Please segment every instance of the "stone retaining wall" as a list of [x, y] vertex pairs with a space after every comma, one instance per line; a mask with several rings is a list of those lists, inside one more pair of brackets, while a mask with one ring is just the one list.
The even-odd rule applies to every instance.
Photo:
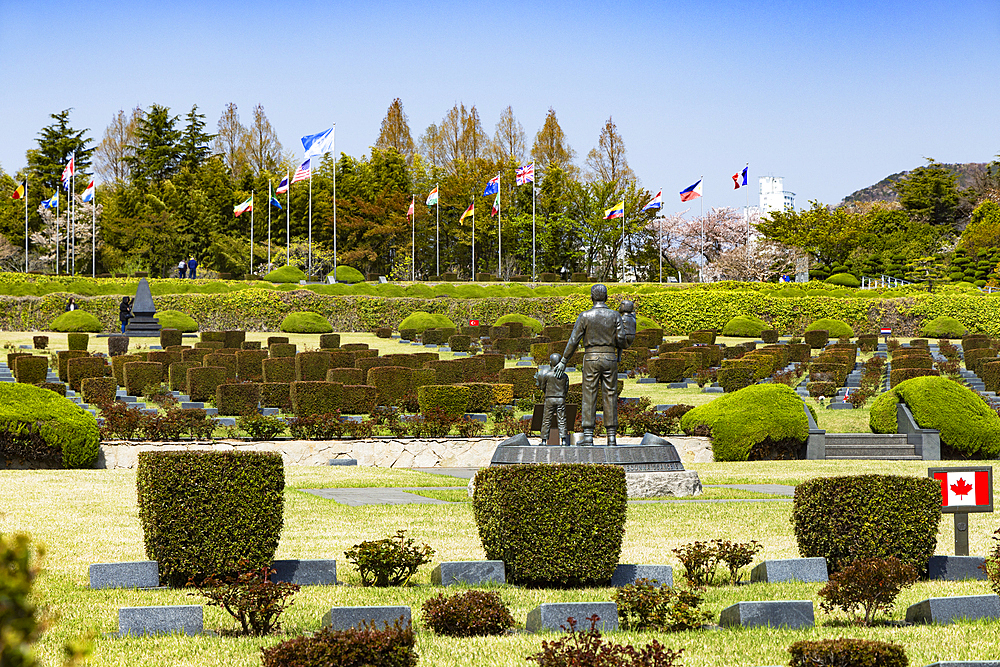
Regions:
[[[225, 440], [198, 442], [143, 442], [109, 441], [101, 444], [97, 468], [132, 468], [136, 466], [138, 453], [144, 451], [273, 451], [280, 452], [286, 465], [327, 465], [330, 459], [356, 459], [361, 466], [410, 468], [435, 467], [481, 468], [488, 465], [496, 448], [505, 437], [482, 437], [478, 438], [399, 438], [376, 438], [360, 440], [307, 441], [295, 440], [251, 442], [234, 440]], [[674, 444], [685, 465], [713, 461], [709, 439], [704, 437], [672, 436], [668, 440]], [[640, 438], [620, 437], [619, 444], [638, 444]]]

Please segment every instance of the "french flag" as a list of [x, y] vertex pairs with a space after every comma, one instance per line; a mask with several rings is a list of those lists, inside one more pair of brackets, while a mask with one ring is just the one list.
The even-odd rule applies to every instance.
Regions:
[[681, 191], [680, 192], [680, 198], [682, 202], [689, 201], [702, 196], [702, 179], [699, 179], [696, 183]]

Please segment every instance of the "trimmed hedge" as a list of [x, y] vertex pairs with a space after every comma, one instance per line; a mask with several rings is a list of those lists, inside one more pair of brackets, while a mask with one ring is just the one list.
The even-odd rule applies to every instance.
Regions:
[[448, 346], [453, 352], [462, 351], [469, 351], [471, 344], [471, 337], [468, 335], [462, 335], [460, 334], [449, 337], [448, 342]]
[[137, 479], [139, 514], [147, 557], [158, 562], [161, 581], [175, 587], [183, 586], [192, 578], [200, 580], [213, 575], [229, 575], [271, 565], [276, 551], [283, 523], [284, 492], [284, 468], [280, 454], [266, 452], [142, 452], [138, 456]]
[[154, 350], [147, 353], [147, 361], [152, 362], [158, 362], [162, 364], [163, 375], [160, 381], [167, 382], [169, 377], [169, 367], [172, 363], [181, 361], [181, 354], [178, 352], [173, 352], [165, 350]]
[[920, 330], [920, 335], [927, 338], [950, 339], [958, 339], [965, 335], [967, 331], [967, 327], [954, 317], [944, 316], [939, 316], [924, 323]]
[[404, 624], [400, 618], [391, 627], [387, 622], [381, 630], [375, 623], [363, 622], [360, 627], [343, 630], [335, 630], [328, 626], [314, 633], [295, 637], [270, 647], [262, 648], [263, 658], [263, 667], [325, 667], [335, 665], [339, 667], [417, 667], [418, 655], [415, 649], [415, 637], [411, 624]]
[[22, 460], [26, 463], [34, 462], [66, 468], [91, 468], [96, 463], [99, 450], [99, 431], [95, 417], [71, 401], [50, 390], [23, 383], [0, 383], [0, 430], [4, 435], [0, 440], [0, 459]]
[[198, 331], [198, 324], [195, 319], [184, 313], [178, 310], [169, 309], [156, 312], [156, 316], [163, 330], [169, 329], [176, 330], [182, 333], [193, 333]]
[[792, 520], [800, 555], [804, 557], [826, 557], [830, 572], [837, 572], [853, 560], [861, 558], [882, 558], [895, 557], [926, 575], [929, 558], [934, 554], [941, 513], [941, 487], [939, 481], [928, 478], [884, 475], [859, 475], [811, 479], [796, 486], [793, 504]]
[[15, 357], [14, 362], [13, 373], [18, 383], [37, 384], [46, 381], [48, 369], [48, 361], [45, 357], [26, 354]]
[[295, 364], [295, 359], [291, 356], [284, 357], [270, 358], [262, 360], [262, 376], [264, 382], [274, 382], [289, 383], [295, 381], [296, 377]]
[[794, 643], [788, 650], [792, 657], [789, 667], [846, 666], [873, 667], [906, 667], [910, 664], [903, 647], [895, 644], [879, 641], [851, 638], [839, 638], [813, 641], [805, 640]]
[[415, 310], [400, 321], [397, 327], [402, 337], [404, 329], [414, 331], [419, 335], [429, 328], [456, 328], [455, 323], [445, 315], [438, 313], [431, 313], [420, 310]]
[[224, 335], [223, 340], [225, 349], [242, 349], [242, 345], [246, 338], [246, 332], [242, 330], [227, 330], [223, 332]]
[[146, 361], [146, 354], [132, 353], [134, 354], [123, 355], [112, 357], [110, 359], [112, 370], [112, 375], [115, 379], [119, 387], [124, 387], [124, 364], [136, 361]]
[[400, 405], [403, 401], [412, 391], [413, 369], [401, 366], [376, 366], [367, 370], [366, 385], [375, 387], [376, 391], [375, 401], [377, 405]]
[[67, 362], [67, 371], [68, 383], [71, 389], [76, 392], [81, 392], [81, 381], [86, 378], [100, 378], [110, 375], [110, 367], [105, 358], [101, 357], [88, 357], [71, 358]]
[[89, 333], [73, 332], [67, 333], [67, 348], [70, 350], [78, 350], [87, 351], [89, 342]]
[[773, 344], [778, 342], [779, 336], [779, 332], [774, 329], [765, 329], [760, 332], [760, 338], [764, 343], [769, 344]]
[[159, 386], [162, 382], [163, 372], [163, 364], [159, 362], [134, 361], [124, 364], [124, 386], [127, 394], [131, 396], [142, 396], [146, 388], [151, 385]]
[[714, 344], [716, 339], [716, 332], [709, 330], [692, 331], [688, 335], [689, 340], [693, 342], [708, 345]]
[[291, 333], [331, 333], [333, 328], [329, 321], [317, 313], [313, 312], [294, 312], [288, 314], [282, 321], [280, 327], [280, 331]]
[[830, 338], [853, 337], [855, 332], [852, 327], [845, 322], [837, 319], [829, 318], [821, 318], [808, 325], [805, 330], [807, 333], [816, 330], [826, 330]]
[[939, 372], [937, 370], [917, 368], [891, 368], [889, 375], [889, 380], [890, 386], [895, 386], [901, 383], [914, 378], [928, 376], [938, 376]]
[[352, 267], [345, 265], [338, 265], [334, 276], [336, 281], [340, 283], [346, 283], [350, 284], [365, 282], [365, 276], [358, 270]]
[[181, 351], [181, 358], [183, 362], [193, 361], [201, 364], [206, 356], [214, 351], [208, 348], [194, 347], [196, 348], [189, 348]]
[[335, 349], [340, 347], [341, 342], [341, 338], [339, 333], [320, 334], [320, 349]]
[[619, 466], [565, 464], [487, 467], [480, 470], [475, 477], [473, 503], [476, 522], [487, 559], [504, 561], [508, 582], [538, 585], [600, 585], [609, 580], [618, 564], [625, 530], [627, 499], [624, 468]]
[[462, 416], [466, 412], [471, 395], [471, 391], [468, 387], [453, 385], [425, 385], [417, 388], [418, 403], [422, 414], [426, 414], [435, 409], [442, 409], [445, 413], [455, 416]]
[[332, 413], [339, 409], [341, 400], [342, 383], [330, 382], [323, 381], [295, 381], [291, 383], [290, 396], [293, 411], [296, 416], [303, 416]]
[[494, 385], [490, 383], [472, 382], [470, 383], [464, 383], [460, 385], [470, 389], [469, 399], [466, 408], [466, 412], [479, 413], [488, 413], [492, 411], [496, 403], [496, 394], [494, 390]]
[[857, 277], [849, 273], [836, 273], [827, 278], [824, 282], [828, 284], [852, 288], [856, 288], [860, 287], [860, 282]]
[[295, 357], [295, 381], [325, 381], [327, 372], [330, 367], [330, 354], [324, 351], [307, 351], [297, 353]]
[[216, 399], [216, 405], [219, 416], [236, 416], [256, 414], [260, 397], [260, 386], [256, 383], [248, 382], [220, 384], [217, 388]]
[[498, 376], [499, 382], [513, 385], [515, 398], [524, 398], [533, 397], [536, 392], [536, 387], [534, 376], [538, 369], [535, 367], [513, 367], [500, 369]]
[[89, 356], [89, 353], [83, 350], [61, 350], [57, 352], [57, 358], [58, 364], [56, 369], [60, 380], [64, 383], [68, 381], [68, 363], [69, 359]]
[[97, 333], [103, 331], [104, 327], [95, 315], [82, 310], [67, 311], [52, 320], [47, 327], [48, 330], [60, 332], [90, 332]]
[[745, 358], [734, 360], [724, 360], [717, 373], [717, 381], [726, 393], [735, 392], [755, 384], [758, 378], [757, 365], [754, 360]]
[[290, 406], [290, 383], [284, 382], [263, 382], [259, 384], [261, 394], [260, 398], [262, 407], [276, 407], [284, 411]]
[[160, 334], [160, 346], [165, 349], [166, 349], [172, 346], [178, 346], [182, 345], [183, 339], [183, 333], [179, 330], [175, 328], [162, 328]]
[[288, 343], [276, 343], [268, 346], [269, 355], [271, 358], [294, 357], [296, 354], [296, 345]]
[[237, 371], [237, 377], [240, 381], [263, 382], [263, 362], [269, 358], [269, 353], [267, 350], [253, 349], [242, 350], [242, 349], [236, 353]]
[[227, 372], [225, 368], [212, 366], [191, 367], [187, 371], [187, 391], [192, 402], [207, 402], [215, 399], [217, 387], [227, 381]]
[[659, 382], [666, 383], [680, 382], [685, 377], [685, 373], [688, 367], [688, 361], [687, 357], [679, 354], [666, 354], [649, 360], [647, 367], [648, 374]]
[[815, 330], [806, 331], [803, 336], [805, 343], [809, 345], [811, 349], [819, 349], [824, 347], [828, 342], [831, 334], [826, 330], [819, 329]]
[[342, 386], [341, 397], [341, 412], [344, 414], [370, 414], [375, 408], [377, 404], [376, 397], [377, 391], [375, 387], [369, 385], [351, 384], [346, 384]]
[[276, 344], [289, 344], [289, 337], [285, 336], [269, 336], [266, 340], [266, 347]]
[[332, 368], [328, 369], [326, 377], [326, 382], [340, 382], [344, 384], [359, 385], [364, 384], [367, 376], [366, 372], [360, 369], [351, 367], [352, 368]]
[[520, 324], [524, 328], [530, 329], [535, 335], [541, 334], [544, 325], [541, 321], [525, 315], [516, 313], [510, 313], [497, 318], [494, 322], [494, 326], [502, 326], [514, 323]]
[[287, 265], [275, 269], [271, 271], [263, 277], [263, 280], [273, 283], [292, 283], [297, 284], [302, 280], [306, 280], [307, 276], [302, 270], [295, 266]]
[[[966, 369], [977, 373], [979, 364], [983, 359], [992, 359], [998, 356], [995, 349], [983, 347], [985, 348], [974, 348], [964, 351], [963, 357]], [[895, 365], [895, 358], [892, 363]]]
[[81, 379], [81, 394], [84, 402], [91, 405], [103, 405], [112, 403], [116, 400], [117, 384], [113, 377], [99, 376], [101, 377], [89, 377]]
[[203, 360], [203, 366], [221, 367], [226, 369], [226, 376], [228, 380], [236, 381], [237, 375], [237, 358], [235, 354], [228, 354], [214, 353], [205, 356]]
[[168, 385], [171, 391], [178, 391], [186, 394], [188, 389], [187, 386], [187, 369], [203, 366], [199, 361], [179, 361], [171, 364], [168, 370]]
[[713, 453], [716, 461], [741, 461], [773, 457], [771, 448], [786, 445], [797, 448], [796, 443], [804, 444], [808, 437], [809, 427], [802, 400], [789, 386], [782, 384], [765, 384], [750, 386], [721, 396], [708, 403], [688, 411], [681, 419], [681, 428], [689, 434], [699, 427], [708, 427], [711, 432]]

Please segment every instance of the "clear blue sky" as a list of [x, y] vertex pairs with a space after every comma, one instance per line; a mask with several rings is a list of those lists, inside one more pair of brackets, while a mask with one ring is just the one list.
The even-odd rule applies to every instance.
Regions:
[[337, 125], [337, 150], [360, 157], [375, 140], [389, 103], [400, 96], [415, 139], [456, 102], [476, 106], [491, 136], [502, 109], [510, 103], [530, 142], [551, 105], [581, 163], [610, 115], [623, 135], [631, 167], [648, 190], [664, 189], [665, 212], [685, 209], [676, 193], [704, 175], [704, 206], [742, 206], [745, 191], [732, 192], [731, 174], [750, 162], [750, 204], [757, 202], [756, 176], [782, 176], [800, 208], [810, 199], [831, 203], [892, 173], [921, 165], [925, 156], [945, 162], [986, 162], [1000, 152], [1000, 85], [996, 57], [1000, 49], [1000, 0], [970, 0], [966, 2], [753, 2], [725, 1], [623, 3], [590, 1], [533, 3], [429, 2], [230, 2], [0, 2], [0, 166], [10, 173], [24, 165], [24, 155], [51, 114], [72, 106], [72, 126], [89, 130], [96, 143], [117, 110], [159, 103], [182, 115], [197, 103], [212, 131], [225, 104], [236, 102], [246, 123], [255, 104], [262, 103], [285, 148], [302, 149], [298, 138]]

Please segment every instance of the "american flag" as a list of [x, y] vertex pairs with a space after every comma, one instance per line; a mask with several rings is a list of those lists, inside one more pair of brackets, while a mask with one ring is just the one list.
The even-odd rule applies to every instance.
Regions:
[[293, 184], [300, 181], [305, 180], [310, 178], [310, 159], [306, 159], [300, 166], [293, 176], [292, 181]]
[[534, 183], [534, 164], [532, 163], [516, 168], [516, 185], [519, 186], [528, 183]]

